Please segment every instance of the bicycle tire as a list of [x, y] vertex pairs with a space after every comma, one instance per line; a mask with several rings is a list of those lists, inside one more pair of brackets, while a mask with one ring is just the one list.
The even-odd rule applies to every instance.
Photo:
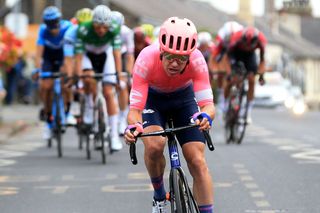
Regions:
[[79, 150], [82, 150], [83, 148], [83, 144], [85, 132], [85, 129], [83, 121], [85, 106], [85, 102], [84, 95], [80, 95], [79, 99], [80, 105], [80, 112], [78, 126], [77, 124], [78, 130], [78, 142], [79, 142], [78, 146]]
[[56, 121], [55, 132], [57, 143], [57, 147], [58, 157], [61, 158], [62, 156], [62, 127], [60, 114], [59, 99], [57, 95], [55, 95], [55, 100], [56, 114], [55, 123]]
[[172, 169], [170, 175], [170, 180], [171, 187], [170, 185], [171, 193], [170, 191], [171, 203], [171, 212], [174, 213], [194, 213], [199, 212], [197, 205], [195, 201], [191, 195], [191, 191], [184, 176], [183, 172], [177, 169]]
[[245, 98], [246, 93], [243, 87], [242, 88], [240, 98], [240, 106], [242, 107], [244, 104], [245, 109], [243, 118], [241, 118], [242, 120], [242, 122], [239, 121], [240, 116], [238, 116], [237, 129], [237, 134], [239, 134], [236, 141], [237, 144], [241, 144], [243, 140], [245, 133], [247, 124], [247, 120], [248, 106], [247, 100], [245, 103], [244, 100], [246, 100], [246, 96]]
[[86, 135], [86, 156], [89, 161], [91, 158], [90, 143], [90, 135], [89, 131]]
[[51, 138], [47, 140], [47, 147], [50, 148], [52, 147], [52, 139]]
[[106, 164], [106, 160], [105, 143], [104, 135], [105, 129], [105, 120], [103, 108], [101, 100], [100, 101], [99, 99], [97, 108], [98, 112], [98, 140], [100, 140], [101, 144], [101, 151], [102, 163], [105, 164]]

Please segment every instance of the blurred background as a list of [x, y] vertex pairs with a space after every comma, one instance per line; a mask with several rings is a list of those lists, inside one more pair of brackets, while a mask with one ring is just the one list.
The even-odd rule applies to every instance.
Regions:
[[31, 78], [35, 65], [36, 42], [44, 8], [53, 4], [62, 10], [63, 19], [71, 19], [80, 8], [93, 8], [99, 4], [104, 4], [124, 14], [126, 26], [133, 28], [142, 24], [152, 24], [155, 28], [170, 16], [186, 17], [194, 22], [199, 31], [209, 31], [213, 38], [226, 21], [236, 21], [244, 25], [251, 25], [263, 32], [268, 41], [265, 56], [268, 73], [264, 73], [266, 83], [263, 87], [256, 82], [253, 123], [249, 125], [244, 141], [241, 146], [234, 144], [226, 144], [224, 138], [224, 129], [222, 116], [217, 116], [211, 131], [216, 150], [206, 154], [209, 169], [214, 175], [215, 187], [215, 211], [229, 213], [260, 213], [299, 212], [314, 213], [320, 212], [320, 204], [318, 200], [320, 189], [320, 149], [319, 145], [320, 91], [320, 0], [0, 0], [0, 200], [1, 212], [49, 212], [125, 212], [140, 213], [151, 207], [151, 187], [148, 175], [143, 163], [143, 153], [142, 142], [138, 148], [139, 165], [135, 167], [131, 165], [127, 147], [116, 154], [107, 158], [107, 166], [101, 166], [99, 154], [94, 153], [91, 161], [86, 160], [84, 153], [78, 150], [77, 130], [68, 128], [63, 140], [64, 158], [57, 158], [55, 149], [48, 149], [46, 143], [41, 136], [41, 129], [44, 125], [39, 120], [38, 114], [42, 105], [39, 100], [38, 83]]

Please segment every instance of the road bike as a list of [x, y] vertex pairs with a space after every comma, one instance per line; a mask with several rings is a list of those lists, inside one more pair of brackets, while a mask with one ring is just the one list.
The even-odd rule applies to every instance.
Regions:
[[226, 110], [224, 118], [225, 122], [225, 131], [226, 143], [235, 142], [233, 143], [241, 144], [245, 134], [247, 124], [248, 104], [247, 96], [248, 88], [247, 75], [247, 71], [244, 65], [241, 61], [239, 61], [233, 65], [230, 82], [232, 82], [232, 86], [230, 90], [229, 101], [227, 110]]
[[62, 157], [62, 135], [65, 131], [66, 125], [66, 118], [64, 106], [64, 103], [61, 86], [62, 82], [61, 78], [62, 78], [66, 77], [64, 73], [59, 72], [41, 71], [40, 74], [40, 78], [45, 79], [54, 79], [53, 95], [52, 108], [52, 127], [51, 125], [52, 138], [48, 139], [48, 147], [52, 147], [52, 139], [56, 139], [57, 143], [57, 147], [58, 157]]
[[94, 78], [97, 82], [97, 94], [94, 101], [93, 112], [93, 117], [94, 119], [92, 124], [85, 124], [83, 121], [85, 111], [86, 103], [83, 93], [80, 97], [80, 112], [78, 124], [79, 149], [82, 149], [82, 144], [85, 140], [86, 146], [86, 155], [87, 159], [91, 159], [91, 153], [90, 144], [93, 139], [95, 149], [101, 152], [102, 163], [106, 165], [106, 155], [107, 153], [105, 148], [106, 146], [105, 142], [107, 142], [107, 146], [109, 149], [109, 153], [112, 154], [113, 150], [111, 149], [110, 128], [106, 123], [107, 117], [106, 102], [103, 94], [102, 93], [102, 79], [106, 76], [113, 75], [117, 75], [113, 73], [110, 74], [108, 73], [96, 73], [92, 75], [87, 75], [85, 74], [78, 77], [82, 79], [87, 78]]
[[[191, 190], [188, 184], [186, 176], [181, 166], [179, 155], [178, 146], [178, 141], [176, 135], [177, 132], [189, 129], [199, 127], [195, 124], [191, 124], [186, 126], [174, 128], [172, 119], [169, 119], [168, 126], [170, 127], [164, 130], [141, 134], [137, 137], [162, 136], [168, 138], [167, 142], [168, 144], [169, 156], [171, 164], [169, 179], [169, 199], [171, 206], [171, 213], [199, 213], [198, 205], [195, 200]], [[135, 143], [130, 145], [130, 152], [131, 162], [135, 165], [138, 163], [136, 155], [136, 147]], [[203, 131], [209, 150], [213, 151], [214, 147], [212, 143], [211, 138], [208, 131]]]

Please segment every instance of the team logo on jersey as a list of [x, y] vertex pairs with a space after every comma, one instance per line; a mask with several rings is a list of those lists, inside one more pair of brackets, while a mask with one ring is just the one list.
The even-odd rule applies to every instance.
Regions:
[[151, 114], [155, 112], [154, 110], [150, 109], [144, 109], [143, 112], [143, 114]]

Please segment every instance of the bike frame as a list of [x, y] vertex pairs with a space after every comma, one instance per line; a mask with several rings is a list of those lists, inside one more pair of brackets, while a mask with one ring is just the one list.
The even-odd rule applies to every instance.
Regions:
[[[53, 94], [54, 96], [52, 103], [52, 114], [54, 119], [53, 126], [54, 130], [56, 128], [57, 116], [60, 116], [61, 121], [61, 125], [64, 126], [66, 122], [66, 118], [64, 108], [64, 102], [62, 94], [61, 81], [60, 77], [63, 75], [61, 73], [57, 73], [45, 71], [40, 73], [41, 78], [54, 78]], [[57, 115], [57, 113], [56, 109], [58, 108], [56, 106], [57, 104], [60, 109], [60, 115]]]

